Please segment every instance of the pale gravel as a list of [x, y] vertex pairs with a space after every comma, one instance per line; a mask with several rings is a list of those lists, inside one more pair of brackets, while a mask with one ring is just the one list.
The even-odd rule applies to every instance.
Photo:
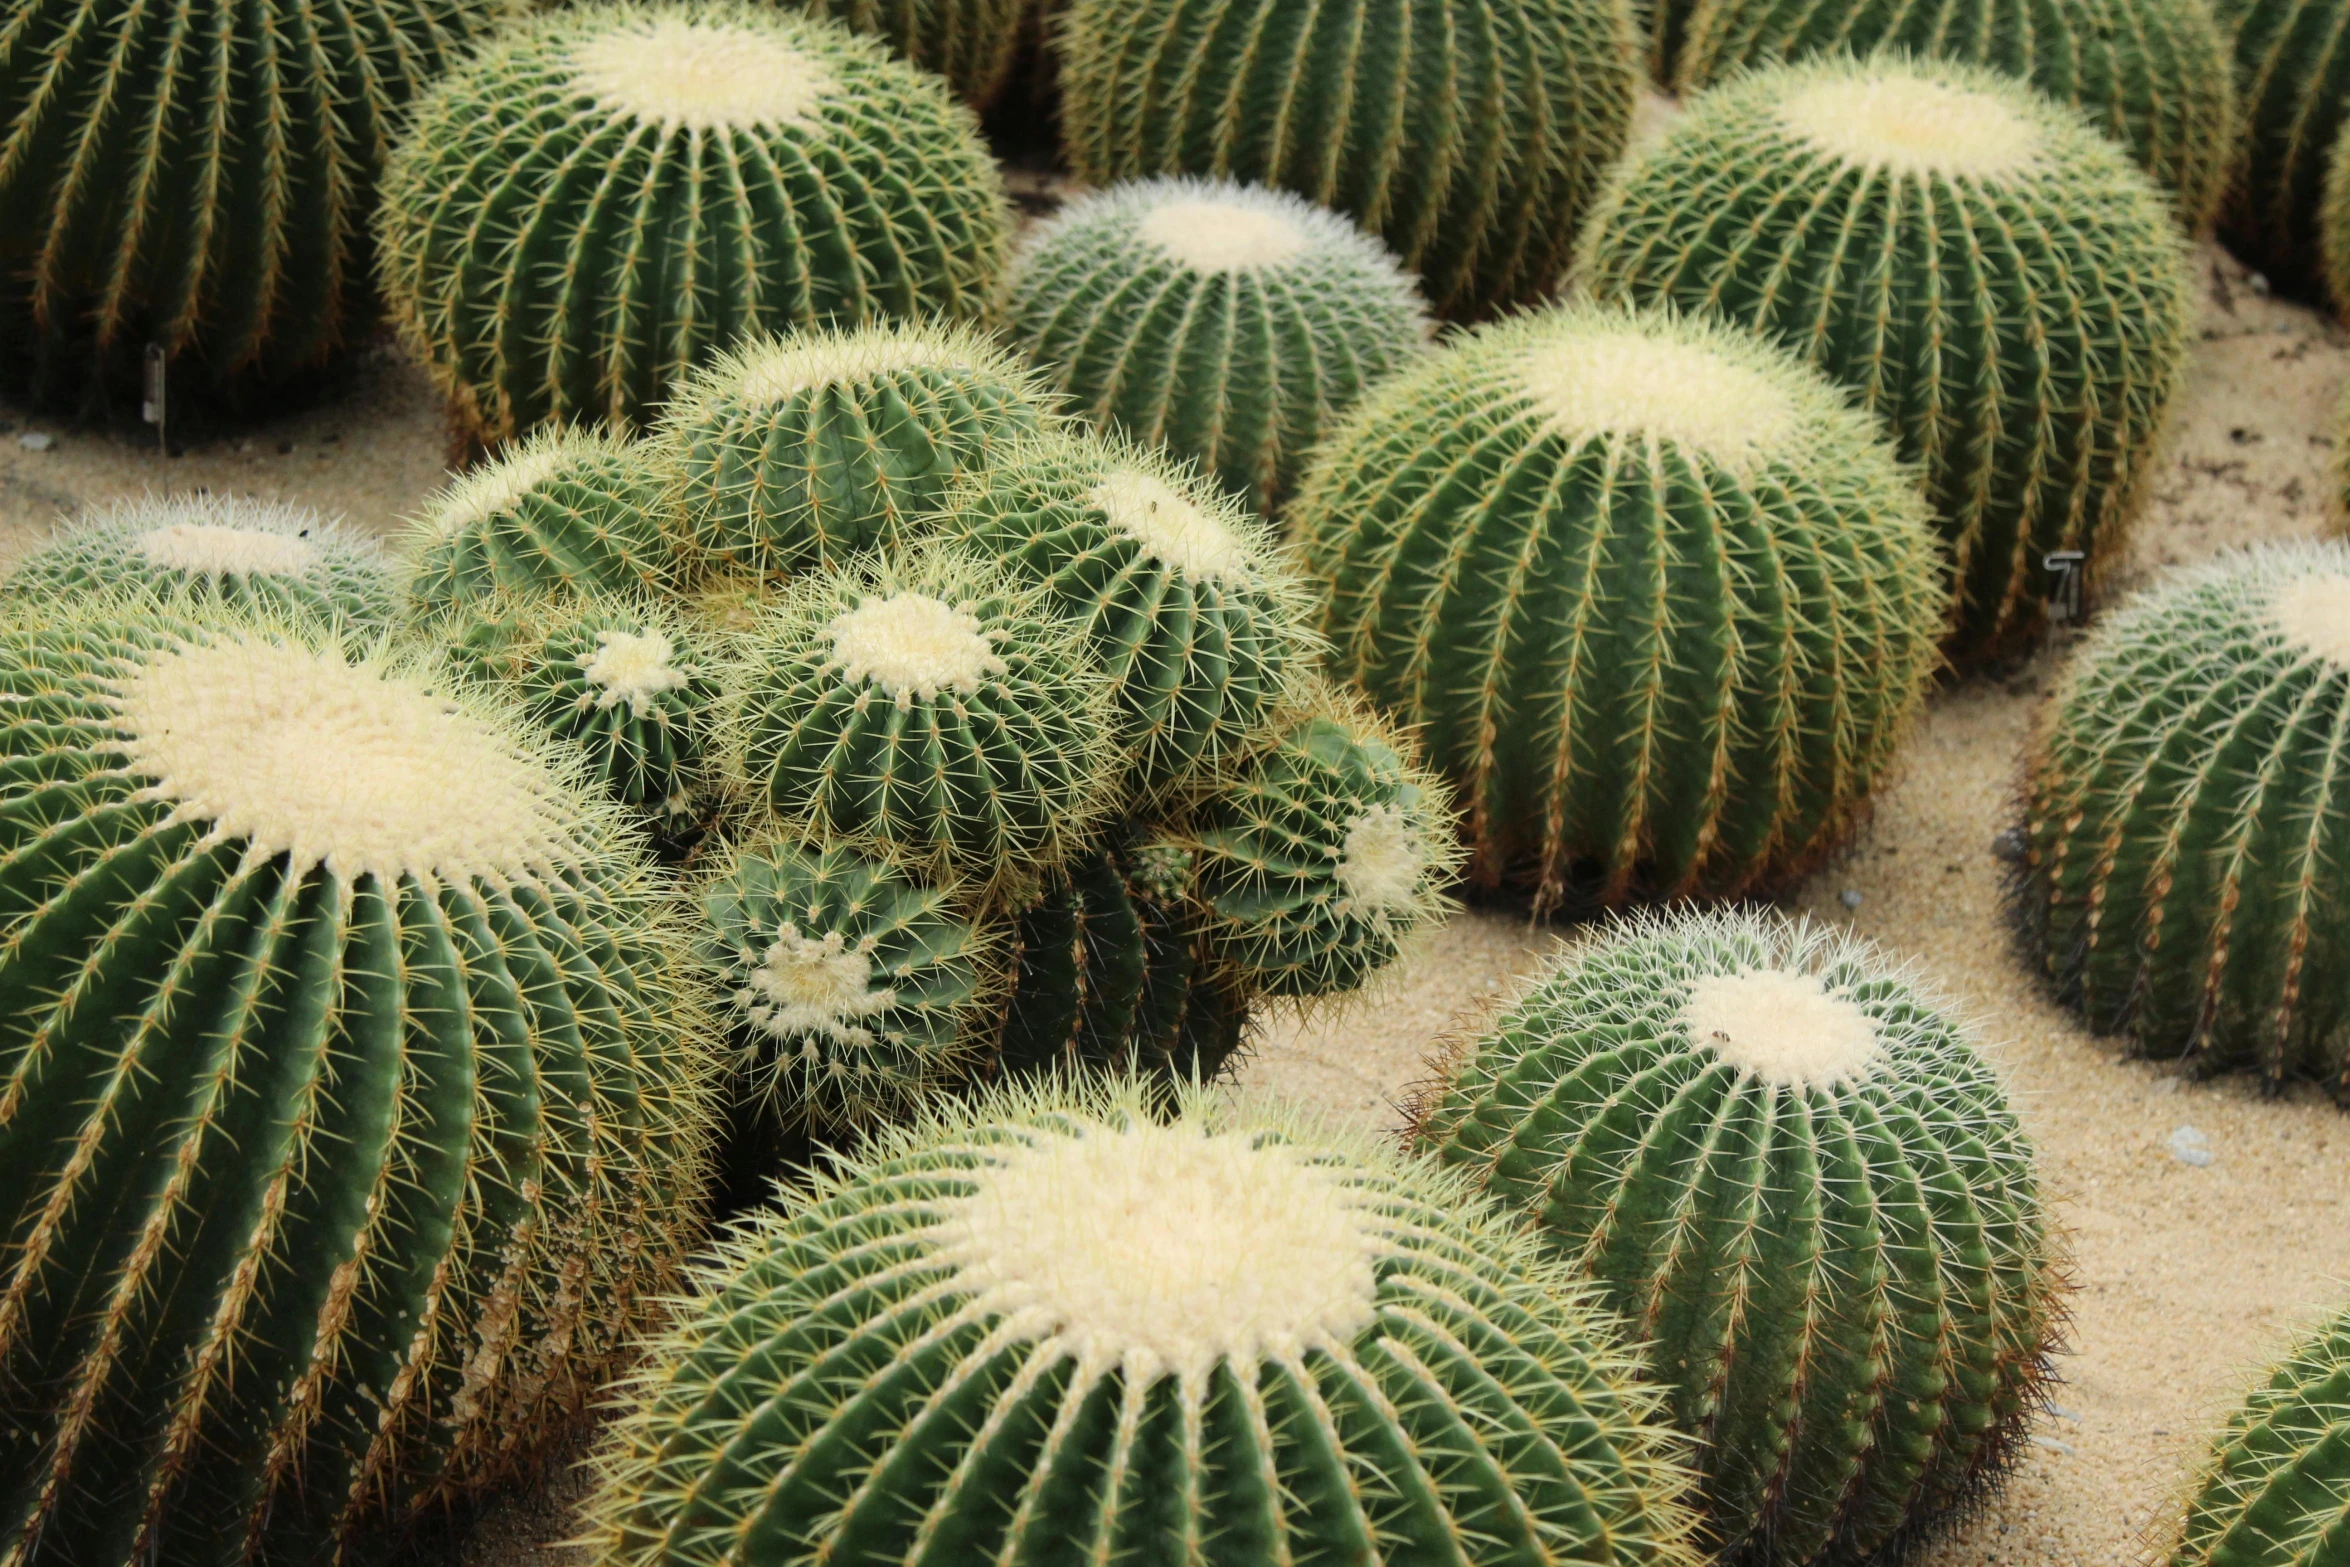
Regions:
[[[1936, 695], [1862, 841], [1789, 901], [1815, 918], [1842, 922], [1904, 957], [1963, 1009], [2010, 1078], [2073, 1246], [2079, 1284], [2059, 1406], [2010, 1483], [1979, 1517], [1926, 1553], [1932, 1567], [2109, 1567], [2137, 1556], [2159, 1533], [2209, 1430], [2295, 1330], [2350, 1299], [2350, 1118], [2306, 1088], [2271, 1102], [2242, 1080], [2185, 1085], [2156, 1066], [2128, 1062], [2049, 1002], [2010, 944], [1992, 838], [2013, 820], [2013, 789], [2030, 722], [2064, 656], [2061, 646], [1997, 679], [1968, 680]], [[2206, 247], [2197, 261], [2209, 297], [2171, 452], [2127, 556], [2101, 587], [2107, 603], [2160, 570], [2254, 540], [2315, 537], [2329, 527], [2328, 428], [2350, 355], [2350, 339], [2321, 316], [2256, 294], [2240, 268]], [[373, 355], [334, 404], [163, 460], [144, 441], [71, 431], [0, 406], [0, 567], [14, 562], [62, 516], [110, 497], [196, 487], [310, 503], [388, 536], [442, 477], [443, 427], [424, 378], [387, 351]], [[1523, 982], [1566, 937], [1499, 911], [1470, 911], [1431, 936], [1369, 1004], [1307, 1019], [1268, 1018], [1244, 1080], [1369, 1125], [1391, 1128], [1435, 1041]], [[569, 1532], [580, 1484], [571, 1476], [495, 1508], [465, 1548], [443, 1559], [473, 1567], [553, 1567], [577, 1554], [533, 1547]], [[2189, 1124], [2207, 1134], [2216, 1157], [2200, 1169], [2170, 1154], [2172, 1132]], [[56, 436], [37, 453], [14, 439], [27, 429]]]

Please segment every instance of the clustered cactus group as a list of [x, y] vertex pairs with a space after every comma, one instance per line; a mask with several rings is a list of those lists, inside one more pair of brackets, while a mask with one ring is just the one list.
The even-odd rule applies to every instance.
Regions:
[[[1977, 1500], [2019, 1452], [2062, 1343], [2067, 1267], [2030, 1138], [1971, 1032], [1912, 969], [1847, 934], [1766, 911], [1683, 908], [1618, 917], [1437, 1059], [1400, 1149], [1223, 1090], [1261, 1015], [1372, 994], [1463, 882], [1546, 913], [1781, 893], [1852, 840], [1937, 674], [2026, 653], [2052, 622], [2052, 571], [2102, 573], [2145, 497], [2192, 333], [2186, 238], [2213, 219], [2288, 288], [2350, 275], [2350, 140], [2334, 149], [2341, 1], [1991, 0], [1972, 8], [1734, 0], [1604, 0], [804, 0], [607, 0], [520, 18], [462, 0], [142, 8], [21, 0], [0, 24], [0, 374], [99, 407], [146, 373], [230, 399], [283, 391], [387, 318], [444, 395], [467, 464], [391, 549], [301, 508], [198, 494], [119, 503], [28, 555], [0, 591], [0, 1562], [354, 1562], [479, 1491], [529, 1476], [615, 1387], [585, 1534], [599, 1566], [1095, 1562], [1802, 1567], [1890, 1559]], [[2159, 585], [2083, 641], [2033, 745], [2015, 907], [2055, 994], [2143, 1054], [2350, 1089], [2350, 545], [2252, 551]], [[2347, 1567], [2341, 1323], [2289, 1358], [2219, 1438], [2172, 1567]], [[1021, 237], [980, 123], [1047, 9], [1069, 163], [1100, 186]], [[1631, 146], [1641, 50], [1691, 96], [1679, 121]], [[762, 1184], [708, 1247], [730, 1171]]]

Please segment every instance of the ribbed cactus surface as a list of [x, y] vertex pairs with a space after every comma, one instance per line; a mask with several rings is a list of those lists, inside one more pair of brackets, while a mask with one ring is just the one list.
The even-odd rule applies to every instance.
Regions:
[[92, 390], [87, 375], [135, 388], [146, 344], [159, 344], [173, 360], [176, 380], [213, 391], [233, 383], [268, 383], [317, 365], [361, 334], [372, 311], [367, 240], [377, 182], [398, 117], [423, 86], [462, 57], [495, 14], [487, 0], [364, 0], [328, 7], [301, 0], [258, 0], [238, 6], [93, 4], [78, 0], [22, 0], [0, 25], [0, 363], [20, 360], [51, 395], [80, 399]]
[[1678, 1455], [1587, 1290], [1445, 1173], [1282, 1113], [1188, 1095], [1163, 1124], [1140, 1088], [1056, 1089], [987, 1100], [880, 1139], [740, 1229], [700, 1279], [700, 1294], [651, 1352], [634, 1408], [606, 1439], [592, 1537], [609, 1567], [821, 1560], [841, 1567], [1076, 1559], [1164, 1567], [1374, 1560], [1397, 1567], [1562, 1560], [1608, 1567], [1691, 1562]]
[[1007, 214], [999, 179], [972, 117], [939, 82], [835, 24], [765, 7], [722, 3], [704, 6], [591, 5], [548, 13], [517, 27], [452, 74], [418, 104], [387, 172], [379, 226], [383, 285], [405, 337], [442, 386], [460, 423], [486, 439], [506, 438], [544, 422], [601, 420], [623, 430], [647, 420], [688, 370], [748, 334], [830, 322], [980, 313], [997, 283], [1007, 245]]
[[2337, 133], [2327, 160], [2317, 222], [2317, 246], [2325, 292], [2338, 317], [2350, 309], [2350, 260], [2350, 134]]
[[2350, 1103], [2350, 891], [2341, 872], [2350, 851], [2350, 546], [2336, 543], [2251, 551], [2172, 578], [2101, 625], [2080, 652], [2043, 725], [2027, 780], [2029, 854], [2018, 899], [2059, 994], [2082, 1009], [2093, 1028], [2124, 1033], [2148, 1056], [2185, 1059], [2198, 1070], [2257, 1069], [2272, 1088], [2293, 1075], [2315, 1076]]
[[661, 894], [608, 806], [571, 784], [507, 711], [453, 698], [443, 669], [245, 617], [182, 619], [144, 609], [81, 606], [16, 620], [0, 637], [0, 997], [0, 1197], [9, 1241], [0, 1290], [0, 1556], [87, 1567], [331, 1561], [381, 1522], [512, 1470], [567, 1424], [662, 1294], [691, 1235], [709, 1092], [692, 1012], [673, 997]]
[[1031, 0], [799, 0], [809, 12], [833, 18], [856, 31], [881, 38], [907, 60], [945, 77], [958, 95], [975, 106], [986, 106], [1004, 88], [1029, 18]]
[[1076, 171], [1095, 185], [1159, 173], [1213, 176], [1286, 189], [1355, 218], [1423, 277], [1429, 299], [1447, 316], [1473, 315], [1532, 300], [1551, 289], [1603, 169], [1625, 145], [1638, 71], [1628, 9], [1609, 0], [1367, 0], [1340, 8], [1275, 0], [1071, 0], [1060, 38], [1065, 146]]
[[2285, 291], [2310, 295], [2321, 283], [2320, 207], [2328, 159], [2350, 115], [2350, 30], [2339, 0], [2215, 0], [2213, 8], [2224, 36], [2233, 40], [2241, 119], [2233, 178], [2220, 212], [2218, 229], [2233, 251]]
[[784, 575], [812, 565], [841, 566], [862, 550], [905, 541], [904, 523], [935, 506], [950, 487], [1050, 421], [1049, 406], [1036, 376], [978, 331], [933, 323], [813, 331], [761, 339], [722, 356], [689, 378], [669, 405], [658, 438], [677, 476], [699, 568]]
[[1012, 261], [1005, 312], [1007, 335], [1025, 348], [1076, 411], [1189, 461], [1264, 512], [1289, 493], [1308, 453], [1370, 385], [1408, 362], [1424, 347], [1431, 327], [1413, 279], [1383, 246], [1346, 220], [1289, 192], [1190, 177], [1134, 181], [1075, 201], [1031, 231]]
[[1982, 65], [2023, 80], [2082, 114], [2124, 148], [2174, 204], [2180, 221], [2193, 230], [2209, 224], [2231, 172], [2235, 134], [2232, 53], [2204, 0], [1978, 0], [1963, 6], [1928, 0], [1866, 0], [1862, 4], [1821, 6], [1802, 0], [1704, 0], [1692, 11], [1676, 77], [1684, 93], [1703, 88], [1748, 66], [1780, 59], [1886, 50]]
[[2350, 1519], [2343, 1502], [2350, 1493], [2350, 1441], [2344, 1434], [2350, 1415], [2350, 1312], [2337, 1316], [2293, 1349], [2226, 1423], [2203, 1470], [2167, 1567], [2337, 1567], [2350, 1558]]
[[1537, 1222], [1557, 1253], [1590, 1277], [1643, 1341], [1679, 1424], [1700, 1439], [1706, 1498], [1728, 1563], [1779, 1564], [1878, 1561], [1978, 1490], [2023, 1440], [2061, 1318], [2061, 1283], [2029, 1147], [1997, 1078], [1946, 1012], [1865, 943], [1779, 916], [1723, 913], [1628, 921], [1552, 969], [1469, 1047], [1424, 1107], [1419, 1141]]
[[1879, 433], [1827, 379], [1769, 344], [1692, 318], [1570, 305], [1478, 330], [1380, 389], [1319, 454], [1293, 510], [1336, 654], [1333, 666], [1410, 724], [1463, 805], [1476, 882], [1529, 886], [1544, 906], [1647, 895], [1733, 895], [1798, 875], [1846, 836], [1921, 699], [1947, 606], [1922, 497]]
[[387, 628], [399, 617], [399, 581], [389, 557], [374, 540], [304, 507], [199, 493], [114, 502], [67, 527], [15, 565], [0, 582], [0, 600], [39, 605], [66, 595], [138, 596], [185, 603], [220, 602], [359, 628]]
[[1920, 465], [1952, 558], [1958, 614], [1947, 652], [1964, 665], [2024, 647], [2043, 630], [2052, 552], [2084, 554], [2092, 580], [2142, 502], [2150, 462], [2182, 373], [2191, 310], [2182, 240], [2167, 204], [2117, 147], [2029, 88], [1983, 69], [1943, 62], [1826, 60], [1765, 68], [1702, 96], [1657, 142], [1619, 168], [1587, 227], [1578, 276], [1601, 299], [1711, 311], [1781, 342], [1849, 386], [1894, 433], [1903, 457]]

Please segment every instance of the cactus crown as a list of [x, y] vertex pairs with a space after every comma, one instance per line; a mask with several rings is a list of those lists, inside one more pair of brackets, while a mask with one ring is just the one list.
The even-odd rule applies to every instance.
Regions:
[[862, 596], [856, 605], [834, 616], [823, 631], [832, 655], [826, 667], [837, 670], [850, 685], [870, 684], [905, 710], [916, 697], [929, 703], [945, 692], [968, 697], [1009, 670], [996, 648], [1003, 635], [1001, 628], [985, 627], [969, 608], [909, 587]]
[[1734, 471], [1746, 471], [1787, 454], [1801, 433], [1806, 400], [1817, 403], [1816, 389], [1798, 387], [1784, 364], [1766, 366], [1727, 333], [1700, 328], [1681, 336], [1627, 324], [1622, 330], [1534, 330], [1523, 333], [1525, 356], [1520, 371], [1523, 396], [1549, 418], [1550, 427], [1574, 444], [1604, 435], [1635, 435], [1687, 447]]
[[823, 62], [766, 29], [756, 29], [680, 14], [648, 13], [617, 19], [613, 25], [577, 40], [570, 49], [575, 90], [607, 110], [648, 125], [702, 131], [735, 127], [767, 129], [810, 121], [817, 105], [840, 90], [838, 78]]
[[1252, 550], [1231, 513], [1222, 514], [1177, 491], [1164, 477], [1127, 461], [1109, 467], [1084, 498], [1113, 530], [1163, 566], [1236, 589], [1250, 588], [1264, 569], [1263, 550]]
[[980, 368], [1017, 381], [1022, 373], [986, 334], [958, 323], [935, 323], [920, 328], [884, 323], [766, 338], [733, 350], [699, 371], [674, 403], [671, 419], [677, 423], [696, 423], [722, 404], [739, 404], [752, 409], [765, 409], [807, 392], [834, 386], [854, 386], [906, 371], [930, 369], [967, 372]]
[[2350, 671], [2350, 571], [2322, 572], [2286, 577], [2275, 584], [2268, 608], [2269, 618], [2286, 643]]
[[1785, 129], [1809, 146], [1848, 167], [1888, 171], [1901, 176], [1937, 175], [1995, 184], [2032, 167], [2050, 150], [2043, 121], [2008, 80], [1982, 70], [1979, 81], [1966, 81], [1960, 71], [1938, 66], [1930, 75], [1912, 72], [1894, 55], [1869, 60], [1865, 75], [1843, 62], [1817, 68], [1814, 79], [1784, 93], [1775, 109]]

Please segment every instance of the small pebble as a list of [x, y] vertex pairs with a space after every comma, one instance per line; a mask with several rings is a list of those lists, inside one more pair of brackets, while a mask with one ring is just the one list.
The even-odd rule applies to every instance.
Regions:
[[1863, 899], [1862, 894], [1856, 889], [1847, 888], [1840, 895], [1840, 900], [1843, 906], [1849, 910], [1855, 910], [1862, 906]]
[[2209, 1139], [2203, 1132], [2193, 1126], [2182, 1126], [2174, 1130], [2167, 1143], [2173, 1156], [2180, 1161], [2194, 1167], [2206, 1167], [2213, 1163], [2214, 1155]]
[[2266, 296], [2270, 290], [2269, 282], [2263, 273], [2250, 272], [2245, 279], [2246, 285], [2254, 294]]
[[51, 434], [43, 432], [27, 432], [17, 436], [18, 444], [24, 449], [35, 452], [42, 452], [50, 449], [54, 443], [54, 438]]
[[2008, 863], [2021, 863], [2026, 860], [2029, 850], [2028, 840], [2023, 828], [2010, 826], [1996, 833], [1991, 843], [1991, 852], [1995, 859]]

